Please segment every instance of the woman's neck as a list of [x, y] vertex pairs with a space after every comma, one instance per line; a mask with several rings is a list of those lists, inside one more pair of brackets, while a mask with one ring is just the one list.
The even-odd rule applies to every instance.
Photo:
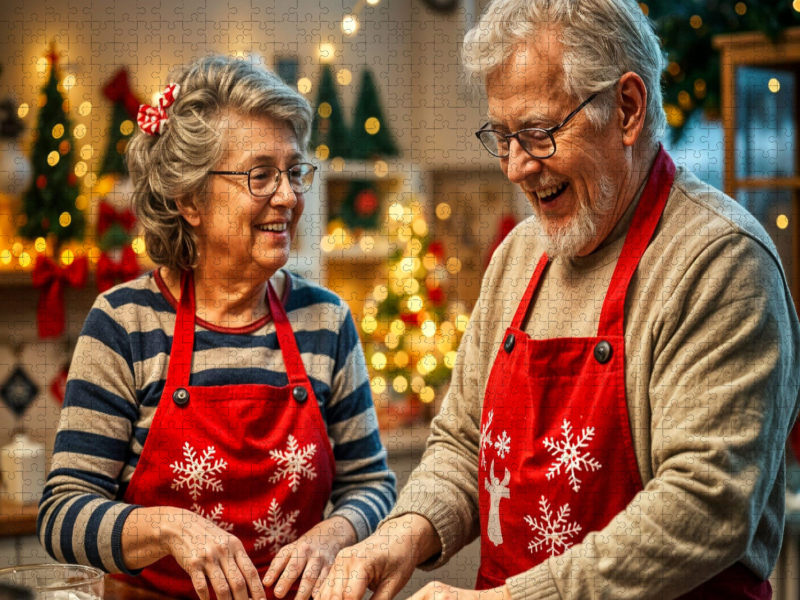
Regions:
[[[266, 297], [267, 279], [257, 278], [247, 279], [240, 277], [226, 277], [201, 265], [194, 270], [194, 279], [196, 303], [196, 317], [219, 327], [234, 328], [243, 327], [269, 314], [269, 309]], [[175, 298], [179, 299], [181, 295], [180, 274], [163, 267], [159, 269], [163, 280]], [[279, 269], [270, 279], [278, 297], [282, 297], [285, 284], [285, 273]]]

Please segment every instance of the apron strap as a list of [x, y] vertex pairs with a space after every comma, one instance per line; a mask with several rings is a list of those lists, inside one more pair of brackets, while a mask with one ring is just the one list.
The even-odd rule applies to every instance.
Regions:
[[168, 371], [166, 385], [175, 387], [188, 386], [191, 372], [195, 326], [195, 311], [196, 305], [193, 271], [182, 271], [181, 276], [181, 293], [178, 306], [171, 351], [168, 364]]
[[637, 207], [607, 292], [600, 318], [597, 337], [622, 336], [624, 329], [624, 304], [630, 282], [648, 245], [652, 238], [665, 206], [674, 180], [676, 169], [671, 158], [660, 143], [659, 152], [653, 165], [646, 185]]
[[310, 392], [310, 383], [306, 373], [292, 328], [285, 311], [270, 281], [267, 281], [267, 295], [272, 316], [276, 329], [279, 345], [282, 352], [288, 378], [291, 385], [308, 386]]
[[538, 287], [549, 260], [546, 251], [540, 258], [521, 301], [518, 305], [515, 315], [512, 321], [511, 327], [520, 330], [526, 316], [534, 294]]

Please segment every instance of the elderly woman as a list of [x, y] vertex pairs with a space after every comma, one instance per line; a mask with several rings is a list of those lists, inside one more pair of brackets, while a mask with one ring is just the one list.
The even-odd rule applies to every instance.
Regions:
[[286, 596], [292, 589], [299, 600], [306, 600], [325, 577], [339, 549], [365, 538], [394, 504], [396, 487], [378, 433], [363, 353], [348, 307], [334, 294], [284, 269], [315, 171], [304, 155], [313, 114], [306, 100], [272, 74], [243, 62], [212, 56], [183, 69], [155, 107], [143, 106], [138, 119], [142, 130], [129, 145], [128, 160], [147, 251], [160, 268], [102, 294], [91, 309], [75, 352], [50, 472], [39, 512], [38, 531], [43, 547], [59, 561], [94, 565], [128, 581], [176, 596], [243, 600]]

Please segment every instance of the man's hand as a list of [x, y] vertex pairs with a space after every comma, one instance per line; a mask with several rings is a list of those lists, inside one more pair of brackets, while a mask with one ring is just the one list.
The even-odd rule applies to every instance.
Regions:
[[428, 584], [413, 595], [409, 600], [511, 600], [510, 592], [506, 586], [499, 587], [481, 591], [461, 589], [435, 581]]
[[410, 513], [384, 523], [373, 535], [360, 543], [339, 553], [327, 577], [314, 594], [315, 600], [361, 600], [367, 589], [372, 590], [374, 600], [391, 600], [407, 583], [417, 565], [441, 551], [441, 540], [430, 522], [422, 516]]
[[357, 539], [356, 531], [346, 518], [339, 516], [335, 516], [320, 523], [304, 534], [296, 541], [283, 547], [274, 558], [263, 580], [264, 585], [269, 586], [275, 582], [275, 595], [280, 598], [285, 597], [296, 580], [302, 575], [298, 591], [294, 600], [307, 600], [318, 588], [327, 575], [337, 554], [342, 548], [352, 545]]

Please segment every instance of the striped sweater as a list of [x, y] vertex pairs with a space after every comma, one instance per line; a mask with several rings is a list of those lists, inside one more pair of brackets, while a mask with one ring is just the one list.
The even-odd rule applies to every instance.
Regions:
[[[37, 525], [39, 538], [46, 551], [58, 561], [91, 565], [109, 572], [132, 573], [125, 568], [121, 552], [121, 533], [126, 516], [137, 507], [121, 501], [135, 471], [164, 387], [176, 318], [176, 300], [155, 271], [136, 280], [116, 287], [98, 297], [88, 316], [75, 349], [53, 453], [52, 465], [40, 504]], [[349, 309], [337, 295], [290, 272], [282, 299], [319, 406], [334, 453], [336, 471], [331, 498], [333, 513], [347, 518], [353, 525], [360, 540], [367, 536], [386, 515], [396, 500], [396, 478], [387, 465], [387, 454], [381, 443], [363, 353]], [[221, 328], [197, 319], [190, 386], [245, 384], [288, 385], [288, 381], [272, 318], [268, 316], [242, 328]]]

